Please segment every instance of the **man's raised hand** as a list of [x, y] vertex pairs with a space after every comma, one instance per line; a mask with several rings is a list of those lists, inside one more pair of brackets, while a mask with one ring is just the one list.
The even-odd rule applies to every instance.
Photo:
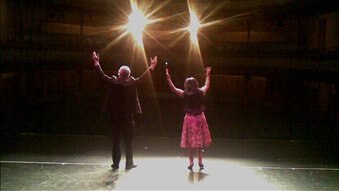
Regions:
[[157, 62], [157, 56], [156, 56], [152, 59], [151, 57], [150, 59], [151, 67], [150, 65], [151, 70], [154, 70], [155, 66], [156, 68]]
[[209, 76], [211, 71], [211, 67], [206, 67], [205, 70], [206, 76]]

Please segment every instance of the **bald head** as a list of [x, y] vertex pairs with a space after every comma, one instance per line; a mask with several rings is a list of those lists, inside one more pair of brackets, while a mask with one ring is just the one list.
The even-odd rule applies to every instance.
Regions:
[[124, 79], [128, 79], [130, 76], [131, 71], [129, 67], [124, 65], [125, 66], [121, 66], [118, 71], [118, 74], [119, 78], [120, 78], [124, 80]]

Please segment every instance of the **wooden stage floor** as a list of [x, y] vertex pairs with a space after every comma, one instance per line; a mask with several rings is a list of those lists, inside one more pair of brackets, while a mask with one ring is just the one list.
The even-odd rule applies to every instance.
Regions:
[[136, 136], [134, 142], [134, 159], [138, 167], [130, 170], [124, 168], [125, 157], [122, 158], [119, 171], [111, 171], [111, 146], [109, 138], [104, 136], [46, 135], [21, 134], [2, 137], [1, 160], [1, 190], [150, 190], [339, 190], [339, 162], [337, 156], [337, 142], [316, 141], [270, 140], [245, 140], [213, 139], [212, 145], [204, 150], [204, 159], [205, 169], [200, 172], [196, 164], [192, 172], [187, 169], [188, 161], [185, 150], [179, 148], [179, 137], [156, 137]]

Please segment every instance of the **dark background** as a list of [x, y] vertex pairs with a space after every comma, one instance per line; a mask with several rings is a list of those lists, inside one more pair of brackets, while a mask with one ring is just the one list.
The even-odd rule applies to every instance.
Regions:
[[[302, 1], [298, 0], [268, 1], [231, 1], [212, 0], [214, 1], [193, 1], [203, 17], [210, 15], [205, 21], [223, 20], [218, 24], [200, 30], [199, 39], [202, 58], [205, 66], [212, 66], [211, 87], [206, 97], [206, 114], [213, 138], [247, 139], [284, 139], [335, 140], [338, 136], [338, 125], [339, 121], [338, 104], [339, 13], [334, 1]], [[107, 85], [98, 78], [93, 69], [91, 56], [93, 49], [101, 54], [101, 63], [105, 72], [114, 75], [121, 64], [130, 64], [134, 76], [140, 75], [146, 68], [142, 61], [134, 57], [133, 50], [128, 38], [124, 38], [116, 44], [108, 46], [119, 34], [115, 31], [107, 31], [110, 27], [126, 22], [126, 14], [130, 14], [129, 1], [85, 0], [14, 1], [1, 0], [1, 72], [0, 85], [1, 133], [5, 135], [21, 133], [106, 135], [109, 130], [109, 119], [107, 114], [101, 112], [101, 106], [107, 90]], [[144, 44], [147, 59], [157, 55], [159, 64], [151, 76], [139, 86], [139, 92], [144, 114], [137, 117], [136, 135], [180, 137], [183, 113], [181, 100], [170, 91], [166, 81], [164, 63], [168, 61], [174, 83], [181, 88], [185, 78], [193, 74], [202, 85], [204, 81], [202, 66], [193, 63], [189, 57], [189, 39], [187, 34], [179, 39], [180, 34], [171, 34], [164, 32], [187, 26], [188, 17], [187, 1], [173, 1], [155, 1], [149, 4], [151, 10], [163, 4], [162, 8], [155, 12], [154, 17], [168, 17], [165, 21], [150, 25], [147, 29], [150, 35], [144, 35]]]

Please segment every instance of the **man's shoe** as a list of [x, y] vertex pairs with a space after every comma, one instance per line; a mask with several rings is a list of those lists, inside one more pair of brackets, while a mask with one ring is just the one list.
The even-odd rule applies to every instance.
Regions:
[[131, 164], [130, 165], [126, 165], [126, 169], [129, 169], [127, 170], [134, 168], [138, 167], [136, 166], [138, 165]]
[[191, 172], [193, 169], [193, 164], [191, 165], [189, 165], [188, 168]]
[[119, 169], [119, 165], [112, 164], [111, 167], [114, 171]]

